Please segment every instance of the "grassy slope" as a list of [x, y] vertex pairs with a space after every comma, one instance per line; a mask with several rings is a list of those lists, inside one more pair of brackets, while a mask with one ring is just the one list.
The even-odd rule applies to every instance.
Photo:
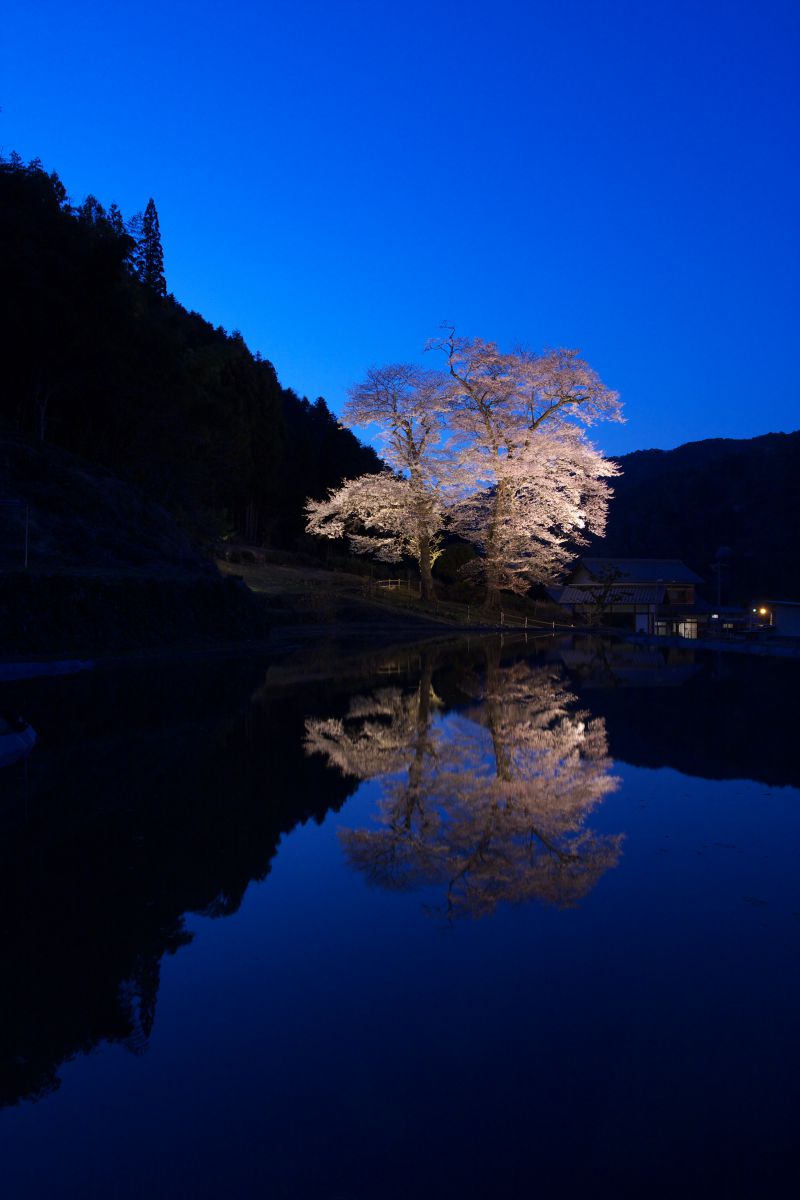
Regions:
[[[449, 599], [428, 603], [421, 601], [413, 588], [386, 589], [362, 575], [300, 566], [260, 562], [231, 564], [220, 560], [217, 565], [223, 573], [240, 577], [255, 593], [267, 596], [276, 615], [280, 612], [283, 621], [307, 624], [407, 624], [456, 627], [496, 628], [501, 622], [500, 614]], [[555, 607], [508, 596], [504, 600], [503, 623], [519, 626], [527, 618], [530, 625], [548, 625], [560, 615]]]

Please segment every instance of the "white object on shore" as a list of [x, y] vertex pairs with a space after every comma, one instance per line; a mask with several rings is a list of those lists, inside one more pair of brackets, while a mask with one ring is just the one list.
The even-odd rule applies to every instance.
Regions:
[[0, 717], [0, 768], [14, 763], [27, 756], [33, 748], [37, 740], [37, 735], [31, 726], [21, 721], [18, 728], [14, 728], [11, 723]]

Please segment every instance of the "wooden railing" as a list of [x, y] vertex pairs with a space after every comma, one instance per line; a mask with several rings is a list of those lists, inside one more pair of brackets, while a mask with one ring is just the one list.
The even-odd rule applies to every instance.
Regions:
[[413, 608], [416, 612], [474, 628], [487, 628], [542, 632], [570, 628], [571, 624], [503, 610], [488, 611], [477, 605], [449, 602], [436, 599], [429, 601], [422, 600], [420, 583], [399, 578], [364, 580], [364, 593], [377, 597], [385, 596], [404, 607]]

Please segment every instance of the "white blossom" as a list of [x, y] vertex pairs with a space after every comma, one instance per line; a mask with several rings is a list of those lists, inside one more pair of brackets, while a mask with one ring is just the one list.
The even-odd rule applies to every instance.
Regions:
[[606, 480], [619, 472], [587, 439], [582, 428], [601, 419], [622, 420], [618, 394], [608, 389], [575, 350], [550, 350], [539, 356], [527, 351], [501, 352], [495, 343], [457, 337], [451, 328], [446, 336], [428, 345], [445, 353], [450, 379], [447, 398], [449, 421], [456, 435], [455, 449], [459, 480], [472, 480], [472, 487], [464, 488], [453, 514], [453, 528], [478, 547], [479, 557], [469, 567], [485, 577], [488, 603], [496, 602], [501, 588], [524, 592], [531, 583], [557, 578], [589, 533], [603, 533], [610, 490]]

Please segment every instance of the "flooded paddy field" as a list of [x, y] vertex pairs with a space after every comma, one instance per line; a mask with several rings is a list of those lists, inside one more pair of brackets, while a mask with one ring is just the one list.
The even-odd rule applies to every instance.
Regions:
[[800, 852], [797, 663], [570, 637], [532, 641], [513, 637], [431, 642], [327, 663], [231, 659], [110, 665], [77, 675], [2, 684], [2, 711], [20, 713], [38, 733], [32, 753], [0, 772], [0, 1134], [4, 1195], [78, 1197], [262, 1195], [323, 1198], [608, 1193], [770, 1195], [798, 1175]]

